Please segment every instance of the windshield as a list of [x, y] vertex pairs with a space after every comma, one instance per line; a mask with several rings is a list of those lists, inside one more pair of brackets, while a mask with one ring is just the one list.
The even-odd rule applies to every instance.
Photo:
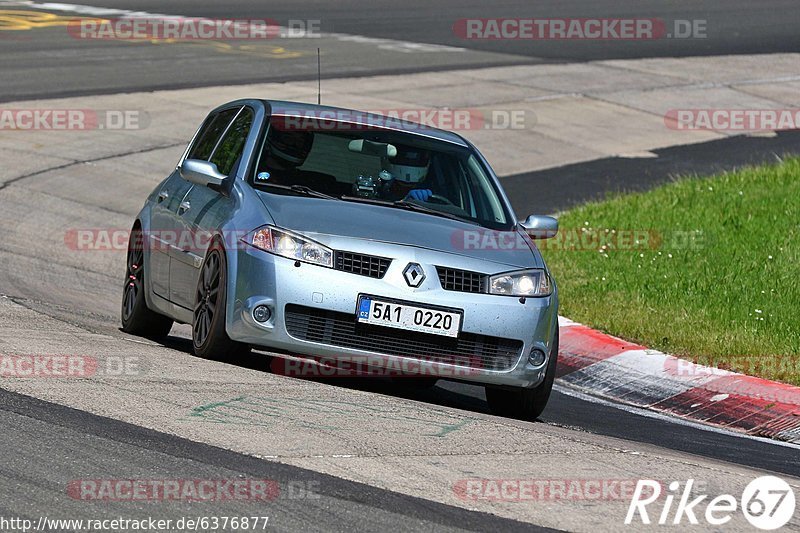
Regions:
[[362, 201], [391, 208], [399, 207], [414, 208], [420, 212], [460, 219], [494, 229], [508, 229], [511, 222], [492, 180], [472, 149], [410, 133], [385, 130], [356, 124], [343, 124], [334, 131], [304, 127], [289, 128], [281, 117], [273, 117], [250, 182], [257, 188], [276, 194], [301, 194], [307, 196], [326, 196], [347, 201]]

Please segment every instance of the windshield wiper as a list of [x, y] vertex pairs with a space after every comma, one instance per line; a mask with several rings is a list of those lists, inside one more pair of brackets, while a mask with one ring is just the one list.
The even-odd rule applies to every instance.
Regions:
[[344, 195], [339, 198], [342, 200], [356, 202], [366, 203], [376, 205], [380, 205], [389, 207], [393, 207], [393, 202], [389, 201], [371, 198], [359, 197]]
[[339, 198], [320, 192], [303, 185], [286, 185], [271, 183], [259, 183], [257, 186], [278, 188], [284, 190], [286, 190], [300, 194], [305, 196], [319, 198], [335, 200], [339, 200]]
[[414, 202], [410, 202], [406, 200], [390, 201], [368, 198], [348, 196], [342, 196], [341, 199], [347, 201], [361, 202], [370, 204], [403, 209], [442, 217], [457, 221], [464, 222], [476, 225], [481, 225], [473, 220], [425, 206]]
[[457, 215], [425, 206], [414, 202], [410, 202], [406, 200], [400, 200], [392, 203], [393, 206], [405, 209], [443, 217], [458, 221], [476, 224], [473, 220], [466, 219]]

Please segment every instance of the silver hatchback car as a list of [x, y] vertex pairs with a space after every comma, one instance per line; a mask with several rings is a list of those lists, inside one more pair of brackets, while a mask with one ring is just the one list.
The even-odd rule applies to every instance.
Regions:
[[152, 191], [132, 228], [121, 312], [124, 332], [163, 338], [175, 322], [191, 324], [195, 354], [223, 359], [255, 346], [279, 355], [278, 362], [301, 361], [358, 371], [359, 375], [411, 376], [428, 385], [441, 378], [484, 385], [491, 410], [498, 414], [534, 420], [545, 408], [554, 380], [558, 350], [557, 287], [532, 239], [553, 237], [558, 229], [556, 219], [537, 215], [518, 222], [494, 172], [476, 148], [457, 134], [387, 117], [350, 110], [283, 101], [238, 100], [213, 110], [194, 136], [174, 172]]

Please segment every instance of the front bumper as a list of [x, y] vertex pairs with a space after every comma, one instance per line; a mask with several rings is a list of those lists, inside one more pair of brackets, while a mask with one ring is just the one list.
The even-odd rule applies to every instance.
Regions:
[[[424, 359], [425, 375], [498, 386], [535, 387], [543, 381], [548, 360], [535, 367], [528, 362], [528, 355], [534, 348], [550, 354], [557, 321], [557, 296], [521, 299], [512, 297], [442, 290], [436, 271], [436, 265], [476, 271], [488, 271], [486, 262], [436, 251], [379, 243], [369, 243], [369, 250], [361, 252], [394, 259], [383, 278], [379, 279], [308, 264], [301, 264], [245, 245], [228, 256], [231, 270], [227, 324], [228, 335], [234, 340], [282, 352], [332, 359], [377, 361], [383, 368], [414, 368], [414, 360]], [[462, 332], [457, 343], [427, 334], [414, 334], [373, 326], [355, 327], [358, 294], [368, 294], [384, 298], [463, 310]], [[485, 358], [439, 357], [449, 350], [462, 356], [474, 348], [476, 354], [495, 354], [489, 345], [502, 347], [505, 358], [502, 365], [485, 364]], [[402, 272], [409, 262], [420, 263], [427, 277], [418, 288], [408, 287]], [[321, 332], [318, 336], [298, 335], [298, 313], [309, 313]], [[262, 324], [253, 318], [253, 308], [265, 304], [271, 311], [271, 318]], [[512, 343], [516, 348], [513, 358], [508, 351]], [[397, 335], [409, 335], [406, 343]], [[492, 264], [496, 272], [502, 271], [502, 267]]]

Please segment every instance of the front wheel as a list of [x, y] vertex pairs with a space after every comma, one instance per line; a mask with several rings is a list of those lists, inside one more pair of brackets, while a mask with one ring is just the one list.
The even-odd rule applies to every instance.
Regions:
[[128, 246], [126, 275], [124, 284], [121, 311], [122, 330], [127, 333], [154, 339], [159, 339], [167, 336], [173, 324], [173, 320], [149, 309], [145, 297], [146, 283], [145, 279], [146, 273], [144, 262], [144, 248], [143, 235], [140, 228], [135, 228], [131, 233]]
[[559, 337], [557, 327], [553, 342], [544, 380], [539, 386], [532, 388], [503, 389], [485, 386], [486, 397], [491, 412], [497, 415], [526, 420], [534, 420], [539, 417], [547, 405], [553, 386], [557, 364]]
[[208, 250], [197, 285], [192, 328], [193, 352], [198, 356], [211, 359], [229, 359], [243, 354], [249, 351], [249, 346], [234, 341], [228, 337], [225, 327], [225, 314], [227, 298], [226, 290], [227, 284], [227, 266], [224, 251], [221, 245], [215, 241]]

